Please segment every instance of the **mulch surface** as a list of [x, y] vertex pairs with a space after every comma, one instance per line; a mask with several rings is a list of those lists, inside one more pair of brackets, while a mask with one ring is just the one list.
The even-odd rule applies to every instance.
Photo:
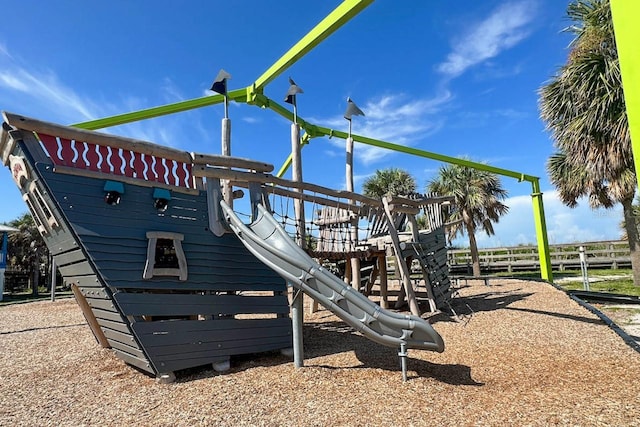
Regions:
[[463, 288], [454, 307], [459, 314], [474, 314], [460, 321], [441, 314], [430, 319], [448, 346], [443, 354], [413, 350], [409, 354], [407, 383], [402, 381], [396, 349], [382, 347], [363, 338], [326, 310], [305, 316], [305, 368], [295, 370], [290, 359], [276, 352], [233, 358], [231, 371], [220, 374], [207, 367], [178, 373], [177, 383], [163, 384], [118, 360], [109, 350], [99, 348], [74, 301], [40, 302], [0, 307], [0, 426], [133, 426], [237, 426], [241, 425], [272, 426], [408, 426], [599, 425], [624, 426], [640, 425], [640, 356], [596, 316], [547, 283], [506, 279], [492, 280], [490, 288], [476, 281]]

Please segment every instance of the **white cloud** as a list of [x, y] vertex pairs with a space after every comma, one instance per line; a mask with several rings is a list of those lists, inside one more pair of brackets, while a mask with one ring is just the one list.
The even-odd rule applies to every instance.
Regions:
[[243, 121], [249, 124], [253, 124], [261, 122], [261, 119], [260, 119], [256, 117], [249, 116], [245, 116], [240, 119]]
[[489, 17], [470, 28], [454, 45], [446, 60], [436, 67], [439, 72], [451, 78], [455, 78], [463, 73], [470, 67], [497, 56], [503, 51], [514, 46], [528, 36], [529, 32], [525, 27], [534, 17], [534, 7], [531, 1], [508, 2], [497, 8]]
[[165, 102], [170, 103], [177, 102], [185, 98], [173, 81], [169, 78], [164, 77], [161, 87], [161, 90], [165, 98]]
[[[7, 101], [2, 107], [17, 113], [35, 116], [40, 119], [63, 123], [75, 123], [147, 108], [151, 102], [148, 98], [127, 94], [123, 94], [118, 100], [114, 94], [109, 94], [116, 102], [100, 103], [92, 101], [89, 95], [76, 92], [59, 79], [56, 74], [48, 71], [29, 70], [21, 65], [20, 60], [12, 56], [6, 46], [0, 44], [0, 98]], [[104, 131], [146, 141], [177, 147], [186, 143], [185, 138], [177, 136], [184, 134], [184, 120], [188, 117], [189, 128], [200, 134], [199, 140], [205, 141], [209, 138], [208, 134], [203, 128], [199, 113], [191, 111], [178, 116], [164, 118], [161, 122], [157, 120], [145, 120], [106, 129]], [[179, 89], [171, 79], [165, 78], [160, 84], [160, 96], [166, 102], [176, 102], [184, 99]]]
[[4, 43], [0, 43], [0, 54], [9, 58], [12, 58], [12, 56], [10, 55], [8, 50], [5, 44]]
[[[543, 199], [549, 244], [572, 243], [606, 240], [615, 240], [620, 238], [619, 224], [622, 219], [622, 209], [620, 205], [608, 210], [591, 210], [586, 202], [573, 209], [566, 206], [562, 203], [556, 190], [549, 190], [544, 192]], [[509, 197], [504, 202], [509, 208], [509, 213], [501, 217], [500, 222], [494, 225], [495, 232], [494, 236], [489, 237], [483, 232], [477, 234], [478, 246], [483, 247], [516, 246], [522, 244], [536, 244], [536, 237], [531, 196], [527, 195]], [[466, 236], [455, 239], [454, 244], [460, 246], [468, 246], [468, 241]]]
[[[7, 98], [17, 100], [26, 96], [33, 102], [34, 100], [41, 105], [47, 105], [49, 109], [59, 114], [69, 112], [65, 117], [81, 117], [86, 120], [97, 117], [96, 106], [92, 103], [83, 99], [71, 89], [58, 80], [57, 76], [50, 72], [35, 73], [21, 67], [11, 55], [6, 47], [2, 46], [0, 51], [3, 55], [0, 62], [0, 94], [4, 94]], [[22, 100], [16, 104], [24, 102]]]
[[[414, 145], [417, 141], [435, 133], [443, 126], [443, 119], [439, 117], [434, 117], [452, 98], [451, 93], [444, 90], [436, 96], [430, 99], [407, 99], [407, 95], [388, 95], [367, 102], [360, 108], [366, 113], [364, 117], [358, 116], [353, 118], [353, 133], [361, 135], [365, 135], [371, 138], [396, 144], [409, 146]], [[367, 165], [377, 162], [392, 152], [386, 149], [356, 142], [354, 149], [354, 158]], [[327, 126], [340, 129], [345, 127], [345, 119], [341, 116], [325, 119], [311, 120]], [[344, 141], [340, 139], [330, 139], [329, 142], [336, 147], [344, 150]]]

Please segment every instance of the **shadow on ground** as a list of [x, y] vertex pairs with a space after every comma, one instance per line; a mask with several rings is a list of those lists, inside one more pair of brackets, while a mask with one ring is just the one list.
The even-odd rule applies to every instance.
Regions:
[[[317, 323], [306, 323], [304, 329], [304, 346], [305, 366], [336, 370], [365, 369], [381, 369], [401, 374], [400, 360], [398, 356], [398, 349], [386, 347], [373, 342], [354, 332], [352, 328], [339, 321], [328, 321]], [[473, 380], [470, 367], [465, 365], [439, 364], [411, 357], [412, 352], [418, 352], [423, 350], [410, 350], [408, 360], [409, 379], [414, 378], [431, 378], [444, 383], [454, 385], [468, 385], [479, 386], [484, 385]], [[210, 369], [198, 368], [183, 371], [178, 374], [178, 382], [185, 382], [218, 375], [226, 375], [258, 367], [270, 367], [284, 364], [293, 363], [292, 359], [277, 352], [253, 354], [232, 357], [231, 362], [232, 369], [225, 373], [217, 373]], [[356, 366], [335, 366], [320, 362], [315, 359], [345, 352], [354, 352], [356, 358], [360, 364]], [[410, 375], [413, 371], [417, 375]]]

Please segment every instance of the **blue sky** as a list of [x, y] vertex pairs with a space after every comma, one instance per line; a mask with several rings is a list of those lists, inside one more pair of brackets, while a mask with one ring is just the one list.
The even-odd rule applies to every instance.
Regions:
[[[567, 0], [461, 0], [454, 2], [403, 2], [377, 0], [270, 84], [264, 94], [281, 102], [291, 76], [305, 92], [298, 96], [298, 112], [305, 120], [346, 132], [348, 126], [342, 116], [350, 96], [367, 115], [353, 118], [354, 133], [452, 156], [465, 156], [500, 167], [541, 177], [550, 243], [619, 239], [621, 209], [590, 211], [585, 200], [575, 210], [562, 206], [546, 175], [545, 162], [554, 149], [538, 113], [537, 91], [567, 59], [569, 36], [560, 31], [571, 23], [566, 19]], [[185, 1], [137, 1], [114, 0], [106, 2], [3, 0], [3, 10], [11, 14], [0, 27], [0, 109], [54, 122], [68, 124], [204, 96], [221, 67], [233, 75], [229, 89], [246, 87], [340, 3], [336, 0], [294, 0]], [[208, 107], [105, 130], [194, 152], [219, 153], [222, 104]], [[289, 153], [289, 123], [269, 110], [231, 103], [232, 155], [268, 161], [278, 168]], [[478, 236], [481, 247], [535, 243], [530, 184], [502, 177], [510, 212], [496, 226], [496, 237]], [[421, 191], [442, 163], [356, 144], [354, 169], [357, 188], [378, 169], [399, 166], [415, 176]], [[344, 189], [344, 140], [318, 138], [303, 150], [303, 180]], [[0, 222], [10, 221], [27, 210], [6, 168], [0, 168]]]

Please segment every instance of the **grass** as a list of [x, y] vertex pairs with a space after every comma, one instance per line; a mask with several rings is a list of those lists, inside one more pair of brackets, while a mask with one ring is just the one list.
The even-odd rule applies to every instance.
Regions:
[[[0, 307], [5, 305], [16, 304], [38, 301], [43, 301], [50, 300], [51, 296], [49, 292], [44, 288], [40, 288], [38, 296], [34, 296], [30, 290], [21, 292], [13, 293], [6, 293], [3, 295], [3, 299], [0, 303]], [[68, 298], [73, 296], [73, 293], [70, 291], [57, 291], [55, 295], [56, 299], [61, 298]]]
[[[632, 273], [630, 269], [595, 269], [587, 271], [589, 279], [602, 279], [598, 281], [590, 281], [589, 287], [591, 291], [611, 293], [625, 295], [640, 296], [640, 286], [634, 286], [632, 278]], [[584, 290], [581, 271], [578, 270], [553, 271], [554, 281], [557, 285], [566, 290]], [[527, 278], [540, 278], [540, 271], [522, 271], [524, 272], [504, 273], [497, 273], [496, 276], [506, 277]], [[613, 277], [615, 276], [624, 276], [622, 277]]]
[[[632, 279], [617, 279], [615, 280], [605, 280], [601, 282], [590, 282], [589, 287], [589, 291], [600, 292], [604, 292], [625, 295], [640, 296], [640, 287], [634, 286]], [[582, 281], [576, 282], [572, 281], [570, 282], [564, 282], [558, 285], [567, 290], [585, 290]]]

